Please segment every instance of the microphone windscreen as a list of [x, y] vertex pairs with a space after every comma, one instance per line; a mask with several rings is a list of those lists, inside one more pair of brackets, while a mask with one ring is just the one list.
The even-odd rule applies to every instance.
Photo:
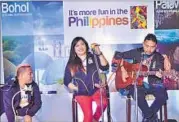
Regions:
[[92, 44], [91, 45], [91, 49], [95, 49], [96, 46], [101, 46], [98, 44], [94, 43]]

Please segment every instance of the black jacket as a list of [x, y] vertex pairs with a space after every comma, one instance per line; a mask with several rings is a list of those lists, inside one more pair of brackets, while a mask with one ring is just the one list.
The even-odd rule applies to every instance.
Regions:
[[[72, 76], [70, 71], [69, 64], [67, 64], [65, 71], [64, 79], [64, 83], [68, 88], [68, 84], [71, 83], [75, 84], [78, 88], [78, 92], [75, 93], [75, 95], [85, 95], [90, 96], [94, 94], [98, 89], [99, 88], [94, 87], [95, 82], [96, 83], [99, 83], [99, 78], [95, 62], [94, 57], [94, 55], [90, 53], [88, 53], [86, 62], [87, 66], [87, 74], [86, 74], [80, 69], [73, 75], [75, 76]], [[108, 71], [109, 67], [109, 64], [105, 65], [107, 66], [102, 66], [100, 63], [99, 57], [97, 57], [98, 65], [99, 63], [99, 68], [103, 71]]]
[[[31, 92], [27, 92], [28, 96], [29, 105], [28, 105], [23, 108], [19, 107], [21, 95], [20, 93], [16, 95], [16, 97], [14, 99], [14, 107], [17, 113], [15, 113], [19, 116], [26, 116], [24, 115], [34, 116], [39, 109], [40, 109], [42, 104], [41, 97], [38, 85], [33, 81], [31, 84], [32, 86], [32, 90]], [[8, 122], [14, 122], [14, 114], [12, 108], [12, 99], [14, 95], [20, 91], [20, 87], [17, 80], [13, 80], [11, 81], [10, 81], [4, 86], [2, 90], [3, 90], [3, 102], [4, 110], [7, 116]]]

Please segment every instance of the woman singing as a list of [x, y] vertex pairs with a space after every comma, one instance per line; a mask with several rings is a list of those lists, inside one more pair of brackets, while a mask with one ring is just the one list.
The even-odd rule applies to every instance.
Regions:
[[[83, 122], [98, 122], [102, 114], [102, 110], [104, 111], [108, 104], [105, 89], [105, 84], [101, 83], [99, 77], [97, 68], [94, 57], [94, 54], [90, 53], [89, 51], [89, 47], [87, 41], [82, 37], [78, 37], [74, 38], [71, 44], [70, 56], [65, 70], [64, 81], [64, 83], [69, 89], [74, 91], [75, 98], [81, 107], [82, 111], [83, 111], [84, 117]], [[99, 69], [102, 71], [108, 71], [109, 69], [109, 64], [100, 50], [98, 45], [97, 44], [93, 44], [93, 49], [95, 54], [97, 58], [97, 61], [99, 65]], [[95, 101], [97, 105], [96, 111], [95, 112], [93, 116], [92, 105], [92, 101]], [[100, 96], [102, 92], [102, 103], [100, 98]]]

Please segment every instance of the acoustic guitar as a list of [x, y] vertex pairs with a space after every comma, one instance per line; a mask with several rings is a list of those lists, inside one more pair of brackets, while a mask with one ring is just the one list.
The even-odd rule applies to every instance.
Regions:
[[[120, 65], [120, 62], [123, 60], [121, 59], [117, 61], [118, 66], [116, 72], [115, 83], [117, 91], [118, 90], [122, 88], [125, 88], [130, 85], [134, 84], [135, 80], [136, 81], [138, 86], [143, 85], [143, 78], [146, 76], [151, 75], [155, 75], [157, 71], [148, 71], [148, 70], [147, 66], [143, 65], [141, 65], [141, 68], [139, 63], [133, 64], [128, 62], [124, 60], [123, 61], [123, 66], [127, 72], [128, 76], [126, 79], [126, 81], [123, 81], [122, 77], [122, 73]], [[178, 81], [179, 79], [179, 73], [177, 71], [173, 70], [169, 71], [161, 71], [162, 76], [165, 77], [172, 79], [174, 81]], [[137, 72], [139, 76], [136, 80]], [[138, 72], [139, 70], [140, 67], [140, 72]]]

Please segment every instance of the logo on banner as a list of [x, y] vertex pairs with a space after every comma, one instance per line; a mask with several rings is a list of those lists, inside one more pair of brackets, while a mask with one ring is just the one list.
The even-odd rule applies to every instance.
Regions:
[[130, 13], [131, 17], [131, 29], [147, 29], [147, 6], [131, 6], [130, 8], [130, 12], [131, 14]]
[[171, 1], [163, 1], [159, 0], [161, 1], [158, 0], [156, 1], [155, 2], [155, 8], [158, 9], [169, 9], [170, 11], [170, 9], [174, 10], [179, 9], [179, 1], [175, 0]]
[[[179, 23], [178, 25], [179, 19], [179, 2], [178, 0], [164, 1], [160, 1], [158, 0], [154, 2], [155, 8], [154, 10], [155, 14], [154, 13], [155, 17], [155, 29], [179, 29]], [[167, 16], [164, 16], [165, 15]]]
[[2, 2], [1, 7], [2, 11], [1, 9], [2, 13], [2, 16], [19, 16], [23, 15], [21, 16], [28, 15], [30, 14], [30, 7], [29, 2]]
[[108, 9], [102, 10], [104, 9], [90, 10], [79, 10], [81, 11], [74, 10], [69, 10], [69, 14], [68, 21], [69, 27], [75, 26], [78, 27], [85, 27], [100, 28], [106, 26], [125, 26], [129, 24], [129, 18], [128, 13], [129, 15], [128, 9], [124, 9], [118, 8], [120, 9]]

